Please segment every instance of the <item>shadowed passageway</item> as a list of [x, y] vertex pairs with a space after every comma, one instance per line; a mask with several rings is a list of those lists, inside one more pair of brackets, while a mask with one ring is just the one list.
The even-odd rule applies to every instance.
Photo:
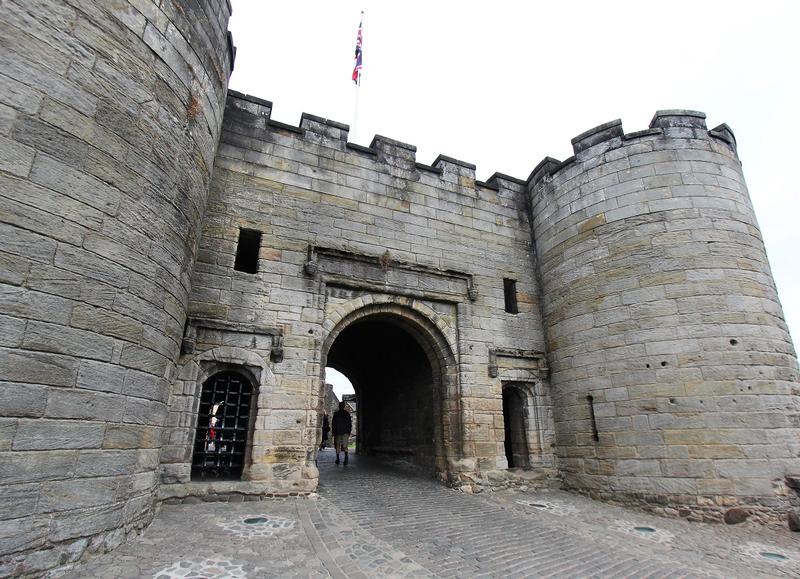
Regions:
[[444, 369], [442, 362], [445, 357], [437, 346], [424, 337], [418, 325], [399, 315], [376, 314], [364, 317], [349, 324], [336, 337], [327, 353], [326, 365], [344, 373], [351, 381], [357, 397], [358, 418], [356, 436], [357, 452], [362, 455], [399, 456], [432, 472], [444, 470], [445, 441], [443, 420], [444, 394], [442, 386]]

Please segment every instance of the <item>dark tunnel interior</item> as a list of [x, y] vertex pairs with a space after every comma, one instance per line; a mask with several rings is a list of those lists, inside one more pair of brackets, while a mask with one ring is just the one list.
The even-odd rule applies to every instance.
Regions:
[[328, 354], [327, 365], [340, 371], [352, 381], [357, 397], [357, 452], [372, 455], [400, 455], [408, 457], [419, 466], [433, 466], [435, 449], [434, 441], [437, 400], [433, 369], [426, 353], [412, 334], [400, 324], [387, 317], [374, 316], [351, 324], [337, 337]]

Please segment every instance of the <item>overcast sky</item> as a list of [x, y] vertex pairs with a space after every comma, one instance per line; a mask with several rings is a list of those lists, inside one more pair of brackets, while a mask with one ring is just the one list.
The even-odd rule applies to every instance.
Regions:
[[[798, 157], [800, 86], [800, 1], [690, 1], [450, 2], [280, 1], [234, 0], [230, 26], [238, 51], [230, 88], [273, 101], [273, 119], [297, 125], [303, 111], [352, 125], [350, 140], [367, 146], [375, 133], [416, 145], [418, 162], [430, 164], [439, 153], [476, 164], [479, 181], [498, 171], [524, 179], [545, 155], [563, 159], [572, 155], [570, 139], [587, 129], [619, 117], [626, 132], [646, 129], [655, 110], [679, 108], [705, 111], [709, 129], [725, 122], [736, 132], [740, 155], [786, 317], [795, 340], [800, 336], [800, 161]], [[360, 10], [364, 10], [364, 68], [357, 120], [354, 124], [355, 87], [350, 79]]]

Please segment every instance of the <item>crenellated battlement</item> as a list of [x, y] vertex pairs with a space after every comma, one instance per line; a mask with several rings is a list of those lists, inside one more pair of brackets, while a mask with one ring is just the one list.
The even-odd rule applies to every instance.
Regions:
[[414, 171], [437, 175], [443, 182], [474, 189], [482, 188], [497, 191], [503, 189], [521, 191], [526, 181], [500, 173], [495, 173], [485, 181], [476, 180], [476, 165], [440, 153], [429, 166], [416, 160], [417, 147], [376, 133], [368, 147], [349, 142], [349, 125], [304, 112], [298, 126], [276, 121], [271, 118], [273, 102], [230, 90], [228, 94], [227, 109], [230, 115], [227, 120], [245, 131], [281, 131], [301, 136], [307, 142], [325, 146], [332, 149], [366, 156], [373, 160], [387, 165], [387, 172]]
[[625, 133], [620, 119], [616, 119], [592, 128], [571, 139], [574, 155], [562, 161], [548, 157], [538, 164], [526, 181], [532, 189], [545, 177], [552, 177], [576, 161], [580, 161], [603, 154], [635, 141], [664, 138], [689, 139], [712, 139], [726, 144], [732, 153], [736, 156], [736, 140], [733, 132], [727, 124], [722, 124], [711, 130], [707, 130], [705, 113], [698, 111], [676, 109], [657, 111], [652, 118], [649, 128], [631, 133]]

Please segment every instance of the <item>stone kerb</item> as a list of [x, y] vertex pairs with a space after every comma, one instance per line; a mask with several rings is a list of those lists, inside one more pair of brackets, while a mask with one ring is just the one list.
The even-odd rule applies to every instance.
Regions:
[[676, 506], [717, 521], [728, 506], [745, 505], [754, 516], [776, 519], [791, 501], [782, 479], [792, 468], [797, 427], [786, 413], [797, 412], [797, 360], [789, 338], [730, 129], [723, 125], [707, 132], [704, 114], [691, 111], [659, 111], [648, 130], [625, 135], [616, 120], [575, 138], [575, 157], [560, 165], [555, 159], [543, 162], [529, 181], [535, 242], [543, 289], [543, 310], [552, 376], [557, 447], [566, 485], [610, 498], [615, 497], [647, 504]]

